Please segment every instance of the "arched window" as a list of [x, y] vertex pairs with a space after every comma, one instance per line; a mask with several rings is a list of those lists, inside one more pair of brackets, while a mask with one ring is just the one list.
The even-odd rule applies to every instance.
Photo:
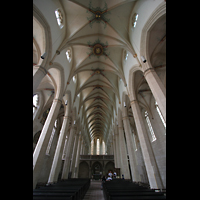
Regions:
[[149, 118], [148, 113], [149, 112], [145, 111], [145, 117], [150, 131], [152, 138], [152, 142], [156, 140], [156, 137], [154, 132]]
[[103, 150], [102, 151], [103, 155], [105, 155], [105, 142], [103, 140], [102, 145]]
[[93, 152], [94, 148], [94, 140], [92, 140], [91, 143], [91, 155], [93, 155], [93, 154], [94, 150]]
[[124, 61], [127, 61], [128, 55], [128, 53], [125, 49], [124, 51]]
[[54, 125], [51, 135], [47, 148], [46, 153], [46, 155], [49, 155], [51, 146], [52, 144], [53, 138], [57, 129], [57, 119], [54, 124]]
[[96, 150], [98, 156], [100, 153], [100, 142], [98, 138], [97, 141], [97, 152]]
[[155, 106], [158, 113], [162, 122], [165, 129], [166, 129], [166, 123], [159, 108], [157, 102], [155, 100]]
[[66, 150], [67, 142], [67, 137], [66, 135], [64, 147], [63, 149], [62, 160], [65, 160], [65, 158], [66, 152], [65, 154]]
[[39, 96], [40, 95], [37, 94], [33, 95], [33, 114], [35, 112], [38, 107], [39, 100]]
[[60, 9], [58, 9], [55, 11], [55, 15], [57, 20], [58, 25], [60, 28], [61, 30], [64, 26], [63, 21], [63, 16]]
[[138, 19], [138, 15], [139, 14], [135, 13], [132, 18], [132, 25], [135, 29], [137, 22]]
[[66, 52], [66, 56], [68, 61], [70, 62], [71, 60], [71, 50], [69, 48]]
[[76, 83], [77, 77], [76, 79], [76, 75], [74, 76], [73, 77], [73, 82]]

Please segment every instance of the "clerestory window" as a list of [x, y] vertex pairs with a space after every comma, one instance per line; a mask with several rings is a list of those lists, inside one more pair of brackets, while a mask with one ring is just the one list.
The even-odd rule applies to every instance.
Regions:
[[[163, 117], [159, 107], [156, 101], [155, 102], [155, 106], [158, 113], [162, 122], [165, 129], [166, 129], [166, 123]], [[165, 132], [165, 134], [166, 134], [166, 133]]]
[[46, 155], [49, 155], [51, 146], [53, 141], [53, 138], [57, 129], [57, 119], [54, 124], [54, 125], [51, 135], [47, 148], [46, 153]]
[[132, 25], [135, 29], [137, 22], [138, 18], [138, 14], [136, 12], [133, 16], [132, 21]]
[[91, 143], [91, 155], [93, 155], [94, 151], [94, 140], [92, 140]]
[[149, 128], [152, 138], [152, 141], [153, 143], [156, 139], [156, 137], [154, 132], [149, 118], [148, 113], [149, 112], [145, 111], [145, 118]]
[[37, 94], [33, 95], [33, 114], [35, 112], [38, 107], [39, 100], [39, 96], [40, 95]]
[[100, 142], [98, 138], [97, 140], [97, 155], [101, 154], [100, 153]]
[[70, 62], [71, 60], [71, 50], [69, 48], [66, 52], [66, 56], [68, 61]]
[[103, 140], [102, 145], [102, 152], [104, 156], [105, 154], [105, 142]]
[[55, 12], [56, 20], [57, 18], [57, 23], [61, 30], [64, 26], [63, 21], [63, 16], [60, 9], [57, 9]]

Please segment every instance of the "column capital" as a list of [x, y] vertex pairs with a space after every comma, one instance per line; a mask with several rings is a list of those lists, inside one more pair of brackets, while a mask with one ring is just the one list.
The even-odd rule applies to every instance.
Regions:
[[63, 119], [70, 119], [72, 117], [68, 116], [63, 116]]
[[55, 99], [52, 101], [62, 103], [62, 100], [58, 99]]
[[133, 104], [137, 102], [137, 100], [134, 100], [130, 101], [130, 104]]
[[146, 75], [150, 72], [154, 72], [155, 71], [154, 68], [150, 67], [151, 68], [146, 69], [143, 73], [146, 78]]
[[123, 118], [122, 116], [122, 120], [125, 120], [130, 118], [128, 116], [124, 116]]

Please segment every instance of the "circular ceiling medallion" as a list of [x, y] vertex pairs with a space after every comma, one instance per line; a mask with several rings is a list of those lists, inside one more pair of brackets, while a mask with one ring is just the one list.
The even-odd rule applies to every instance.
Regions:
[[101, 44], [97, 44], [95, 45], [94, 45], [93, 49], [93, 53], [98, 56], [102, 55], [103, 53], [103, 48]]
[[101, 19], [101, 12], [100, 11], [96, 11], [95, 14], [95, 16], [97, 20]]

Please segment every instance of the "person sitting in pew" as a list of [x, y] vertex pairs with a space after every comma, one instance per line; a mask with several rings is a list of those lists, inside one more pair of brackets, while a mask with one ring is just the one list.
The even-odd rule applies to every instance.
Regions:
[[113, 174], [113, 179], [116, 179], [117, 173], [115, 171]]
[[113, 179], [108, 175], [107, 179], [105, 180], [107, 181], [111, 181]]

